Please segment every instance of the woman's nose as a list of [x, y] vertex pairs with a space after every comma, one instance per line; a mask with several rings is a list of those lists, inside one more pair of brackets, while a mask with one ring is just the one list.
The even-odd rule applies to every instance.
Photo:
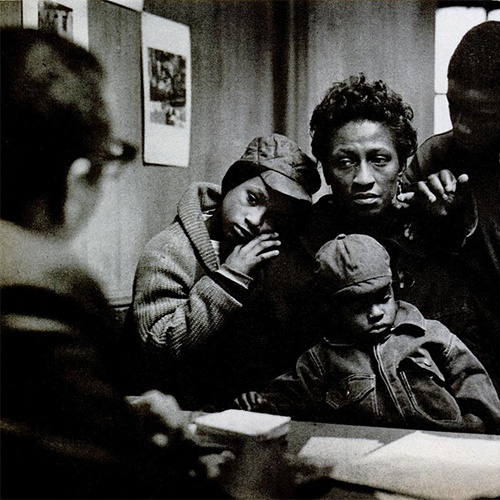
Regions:
[[374, 183], [374, 179], [371, 165], [366, 160], [362, 160], [358, 168], [354, 179], [354, 183], [362, 185], [368, 185]]

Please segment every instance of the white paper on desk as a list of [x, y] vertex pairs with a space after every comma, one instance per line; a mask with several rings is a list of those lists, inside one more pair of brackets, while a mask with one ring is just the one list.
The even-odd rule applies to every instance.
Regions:
[[297, 455], [310, 459], [319, 464], [328, 466], [329, 465], [333, 466], [340, 462], [352, 461], [361, 457], [384, 445], [377, 440], [349, 438], [327, 437], [311, 437]]
[[421, 432], [415, 432], [347, 464], [339, 464], [332, 472], [332, 477], [339, 480], [373, 487], [416, 497], [434, 500], [468, 500], [480, 497], [489, 498], [500, 496], [500, 440], [495, 440], [438, 436]]

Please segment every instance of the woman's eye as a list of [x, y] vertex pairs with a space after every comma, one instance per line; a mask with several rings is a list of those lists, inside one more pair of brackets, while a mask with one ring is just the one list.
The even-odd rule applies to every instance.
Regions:
[[343, 158], [338, 160], [337, 161], [337, 167], [344, 170], [345, 169], [353, 168], [351, 167], [355, 166], [355, 161], [351, 159], [347, 158]]
[[372, 161], [373, 164], [377, 166], [384, 166], [388, 164], [390, 160], [390, 159], [384, 156], [376, 156]]

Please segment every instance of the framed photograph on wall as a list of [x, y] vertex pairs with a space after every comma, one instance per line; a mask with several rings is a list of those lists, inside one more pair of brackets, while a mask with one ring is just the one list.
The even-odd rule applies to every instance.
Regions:
[[143, 86], [144, 105], [143, 106], [144, 160], [146, 164], [187, 167], [189, 163], [191, 113], [191, 55], [189, 27], [148, 13], [142, 13], [142, 40]]
[[30, 28], [41, 29], [55, 32], [75, 42], [87, 49], [89, 44], [88, 27], [88, 19], [87, 0], [22, 0], [23, 28]]

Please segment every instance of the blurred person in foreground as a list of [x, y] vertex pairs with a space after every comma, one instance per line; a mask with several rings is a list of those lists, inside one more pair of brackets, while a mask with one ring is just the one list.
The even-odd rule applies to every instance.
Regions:
[[14, 498], [170, 498], [210, 496], [211, 491], [198, 467], [195, 448], [188, 439], [183, 415], [173, 397], [154, 391], [128, 400], [116, 389], [119, 385], [116, 363], [115, 330], [110, 309], [98, 283], [76, 261], [69, 250], [70, 243], [92, 213], [104, 184], [135, 156], [135, 147], [112, 138], [107, 108], [103, 98], [103, 71], [97, 59], [85, 50], [57, 36], [32, 30], [4, 29], [1, 33], [2, 138], [1, 143], [2, 179], [1, 262], [0, 279], [1, 291], [2, 385], [1, 389], [2, 497]]

